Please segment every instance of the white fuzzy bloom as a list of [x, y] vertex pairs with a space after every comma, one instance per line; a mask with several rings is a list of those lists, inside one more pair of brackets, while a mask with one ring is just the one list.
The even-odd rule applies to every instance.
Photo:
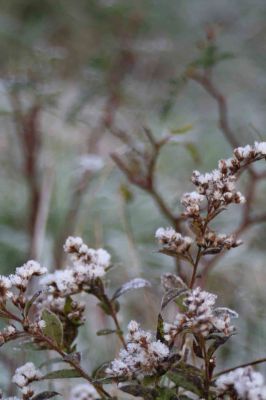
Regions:
[[113, 376], [123, 376], [128, 377], [150, 375], [154, 373], [162, 361], [168, 357], [169, 353], [169, 348], [159, 340], [154, 340], [152, 334], [141, 329], [139, 325], [136, 321], [131, 321], [128, 326], [127, 344], [126, 349], [120, 350], [119, 357], [112, 362], [110, 366], [106, 371], [109, 374]]
[[21, 388], [28, 386], [29, 383], [39, 380], [42, 376], [41, 372], [38, 370], [32, 362], [29, 362], [24, 365], [16, 369], [15, 374], [12, 379], [12, 380], [15, 384]]
[[231, 324], [231, 318], [237, 318], [238, 316], [236, 312], [227, 308], [214, 308], [217, 296], [211, 293], [201, 290], [199, 287], [192, 290], [186, 294], [183, 304], [186, 308], [185, 313], [177, 313], [174, 324], [164, 323], [164, 327], [165, 339], [168, 341], [174, 338], [180, 332], [184, 329], [189, 329], [193, 332], [201, 333], [203, 336], [207, 336], [212, 332], [217, 332], [222, 333], [226, 336], [230, 335], [234, 330], [234, 328]]
[[47, 268], [43, 267], [37, 262], [33, 260], [30, 260], [22, 266], [17, 268], [16, 269], [16, 275], [19, 276], [24, 279], [29, 279], [34, 275], [39, 276], [44, 274], [47, 273]]
[[161, 227], [156, 230], [155, 234], [155, 238], [157, 239], [159, 243], [163, 245], [163, 248], [179, 253], [186, 253], [189, 249], [191, 245], [193, 242], [192, 238], [191, 238], [187, 236], [183, 236], [179, 233], [177, 232], [171, 227], [163, 228]]
[[12, 292], [8, 289], [11, 289], [12, 285], [11, 279], [5, 276], [1, 275], [0, 276], [0, 303], [3, 302], [5, 302], [7, 299], [12, 297]]
[[255, 141], [254, 146], [255, 151], [257, 154], [266, 155], [266, 142], [256, 142]]
[[245, 368], [239, 368], [226, 374], [220, 376], [216, 381], [216, 386], [218, 390], [218, 393], [222, 395], [230, 392], [237, 395], [237, 397], [241, 399], [252, 400], [266, 400], [266, 387], [264, 384], [264, 378], [259, 372], [255, 372], [250, 366]]
[[46, 276], [41, 280], [41, 284], [48, 286], [51, 292], [58, 291], [62, 294], [60, 295], [66, 295], [74, 293], [78, 290], [78, 287], [75, 279], [73, 270], [69, 269], [64, 269], [66, 270], [58, 270], [53, 273]]
[[82, 238], [78, 237], [73, 237], [71, 236], [67, 238], [65, 243], [64, 245], [64, 249], [66, 253], [70, 253], [79, 251], [80, 247], [83, 245], [83, 241]]
[[9, 278], [12, 284], [12, 285], [20, 289], [26, 289], [28, 285], [30, 279], [34, 276], [39, 276], [43, 275], [47, 273], [47, 269], [46, 267], [42, 267], [39, 263], [33, 260], [30, 260], [22, 266], [16, 268], [15, 274], [11, 274]]
[[69, 237], [66, 241], [64, 246], [64, 250], [71, 255], [74, 265], [73, 271], [78, 283], [88, 282], [90, 280], [103, 277], [106, 273], [106, 269], [110, 266], [111, 257], [109, 253], [105, 250], [101, 248], [96, 250], [90, 248], [84, 243], [80, 237]]
[[96, 390], [92, 385], [88, 383], [83, 383], [85, 384], [80, 384], [73, 387], [70, 394], [69, 400], [93, 400], [98, 398], [99, 397]]

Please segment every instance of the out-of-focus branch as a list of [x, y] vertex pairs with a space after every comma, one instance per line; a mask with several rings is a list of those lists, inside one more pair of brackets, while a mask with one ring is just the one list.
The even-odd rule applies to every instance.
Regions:
[[40, 180], [39, 161], [41, 150], [41, 141], [40, 116], [42, 108], [37, 99], [33, 99], [31, 107], [27, 110], [23, 110], [23, 107], [21, 103], [20, 94], [18, 91], [11, 90], [9, 95], [12, 108], [16, 134], [21, 145], [23, 160], [23, 169], [26, 181], [27, 181], [29, 190], [29, 204], [28, 211], [29, 215], [28, 220], [28, 228], [30, 240], [29, 253], [29, 257], [34, 257], [33, 243], [36, 238], [34, 240], [36, 221], [39, 213], [39, 209], [41, 193]]
[[[107, 80], [108, 84], [109, 93], [104, 107], [103, 112], [97, 127], [89, 135], [87, 143], [87, 153], [99, 153], [99, 147], [101, 140], [107, 129], [111, 128], [113, 125], [116, 113], [121, 103], [120, 89], [124, 78], [134, 63], [134, 57], [128, 42], [126, 45], [121, 45], [121, 50], [118, 54]], [[85, 171], [73, 184], [73, 190], [70, 198], [69, 207], [54, 247], [54, 256], [56, 267], [61, 268], [64, 260], [63, 245], [65, 238], [74, 232], [82, 199], [88, 188], [91, 180], [92, 174], [90, 171]]]
[[216, 101], [218, 109], [218, 124], [224, 135], [233, 148], [239, 147], [239, 144], [235, 137], [233, 132], [229, 125], [228, 116], [228, 108], [226, 99], [220, 91], [215, 85], [212, 80], [210, 76], [205, 73], [200, 73], [196, 71], [192, 71], [189, 75], [189, 78], [193, 80], [206, 90], [209, 95]]
[[[153, 136], [151, 131], [145, 128], [145, 133], [149, 140], [150, 148], [149, 154], [140, 154], [141, 160], [145, 166], [146, 173], [136, 173], [124, 159], [116, 153], [112, 153], [111, 156], [114, 161], [119, 168], [126, 176], [131, 183], [150, 194], [158, 208], [174, 227], [177, 231], [181, 229], [180, 225], [183, 218], [180, 214], [175, 214], [170, 208], [159, 192], [156, 186], [156, 178], [155, 173], [157, 160], [163, 145], [167, 143], [167, 140], [163, 140], [157, 141]], [[110, 131], [117, 137], [123, 136], [123, 141], [126, 142], [127, 134], [120, 131], [118, 136], [117, 130], [113, 129]], [[128, 145], [132, 150], [132, 144]]]

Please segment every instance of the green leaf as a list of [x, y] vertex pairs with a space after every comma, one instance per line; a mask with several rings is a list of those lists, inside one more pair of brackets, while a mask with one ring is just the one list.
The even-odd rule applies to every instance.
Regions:
[[42, 392], [38, 394], [31, 398], [33, 399], [30, 400], [44, 400], [49, 399], [58, 395], [62, 396], [60, 394], [60, 393], [52, 391], [45, 391], [43, 392]]
[[186, 143], [186, 145], [185, 146], [191, 157], [195, 163], [199, 163], [201, 162], [201, 158], [197, 147], [194, 143]]
[[192, 124], [188, 124], [186, 125], [185, 125], [181, 127], [173, 129], [171, 129], [171, 133], [175, 135], [180, 134], [184, 134], [191, 131], [193, 129], [193, 125]]
[[154, 400], [157, 393], [156, 394], [156, 390], [150, 388], [146, 388], [140, 385], [136, 385], [132, 384], [133, 385], [126, 385], [119, 388], [122, 391], [136, 397], [141, 397], [145, 400]]
[[203, 372], [197, 368], [193, 366], [185, 364], [184, 362], [180, 362], [177, 366], [170, 370], [167, 374], [168, 378], [173, 381], [176, 385], [181, 387], [194, 393], [204, 398], [204, 379]]
[[103, 330], [100, 330], [96, 332], [97, 336], [102, 336], [111, 334], [116, 333], [117, 333], [117, 330], [105, 329], [101, 329]]
[[177, 398], [176, 391], [175, 389], [171, 389], [166, 387], [167, 388], [159, 388], [157, 391], [157, 393], [156, 400], [176, 400]]
[[123, 199], [126, 203], [131, 203], [134, 199], [133, 193], [132, 192], [129, 187], [125, 184], [121, 184], [119, 190], [120, 193]]
[[49, 310], [45, 309], [42, 313], [42, 320], [44, 320], [46, 324], [46, 325], [42, 330], [45, 335], [53, 340], [57, 345], [61, 347], [63, 342], [63, 326], [61, 322], [57, 316]]
[[62, 369], [60, 370], [59, 370], [48, 373], [42, 377], [42, 380], [51, 379], [65, 379], [76, 378], [80, 378], [81, 376], [79, 372], [77, 370], [73, 369]]

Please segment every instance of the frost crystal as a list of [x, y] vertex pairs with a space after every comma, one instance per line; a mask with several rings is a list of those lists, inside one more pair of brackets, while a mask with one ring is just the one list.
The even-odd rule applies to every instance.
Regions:
[[107, 368], [106, 373], [115, 376], [124, 376], [130, 378], [137, 376], [150, 375], [154, 373], [162, 361], [168, 357], [169, 353], [169, 348], [159, 340], [154, 340], [151, 333], [140, 329], [140, 325], [135, 321], [131, 321], [128, 326], [127, 343], [126, 349], [120, 350], [119, 357], [112, 362], [109, 368]]

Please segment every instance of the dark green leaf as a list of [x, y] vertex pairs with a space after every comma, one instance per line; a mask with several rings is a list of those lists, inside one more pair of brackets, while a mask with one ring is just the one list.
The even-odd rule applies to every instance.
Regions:
[[133, 385], [127, 385], [120, 387], [120, 390], [133, 396], [137, 397], [141, 397], [145, 400], [154, 400], [157, 393], [156, 394], [156, 390], [150, 388], [146, 388], [140, 385], [135, 385], [131, 384]]
[[178, 398], [176, 394], [176, 390], [165, 387], [166, 388], [161, 388], [157, 389], [157, 391], [156, 400], [177, 400]]
[[176, 385], [181, 387], [203, 397], [204, 393], [204, 381], [203, 372], [197, 368], [193, 366], [188, 365], [182, 362], [180, 362], [177, 366], [170, 370], [167, 374], [168, 378], [173, 381]]
[[44, 320], [46, 324], [46, 325], [43, 329], [43, 333], [54, 341], [57, 345], [61, 347], [63, 342], [63, 326], [61, 322], [57, 316], [49, 310], [45, 309], [42, 313], [42, 320]]
[[230, 336], [225, 336], [221, 337], [217, 336], [214, 341], [210, 346], [207, 353], [208, 354], [208, 358], [211, 358], [217, 349], [222, 345], [228, 340]]
[[45, 391], [43, 392], [42, 392], [38, 394], [31, 398], [33, 399], [30, 400], [44, 400], [49, 399], [58, 395], [62, 396], [60, 394], [60, 393], [52, 391]]
[[42, 380], [51, 379], [63, 379], [68, 378], [66, 379], [73, 378], [80, 378], [81, 376], [79, 372], [77, 370], [73, 369], [62, 369], [60, 370], [59, 370], [48, 373], [42, 377]]

